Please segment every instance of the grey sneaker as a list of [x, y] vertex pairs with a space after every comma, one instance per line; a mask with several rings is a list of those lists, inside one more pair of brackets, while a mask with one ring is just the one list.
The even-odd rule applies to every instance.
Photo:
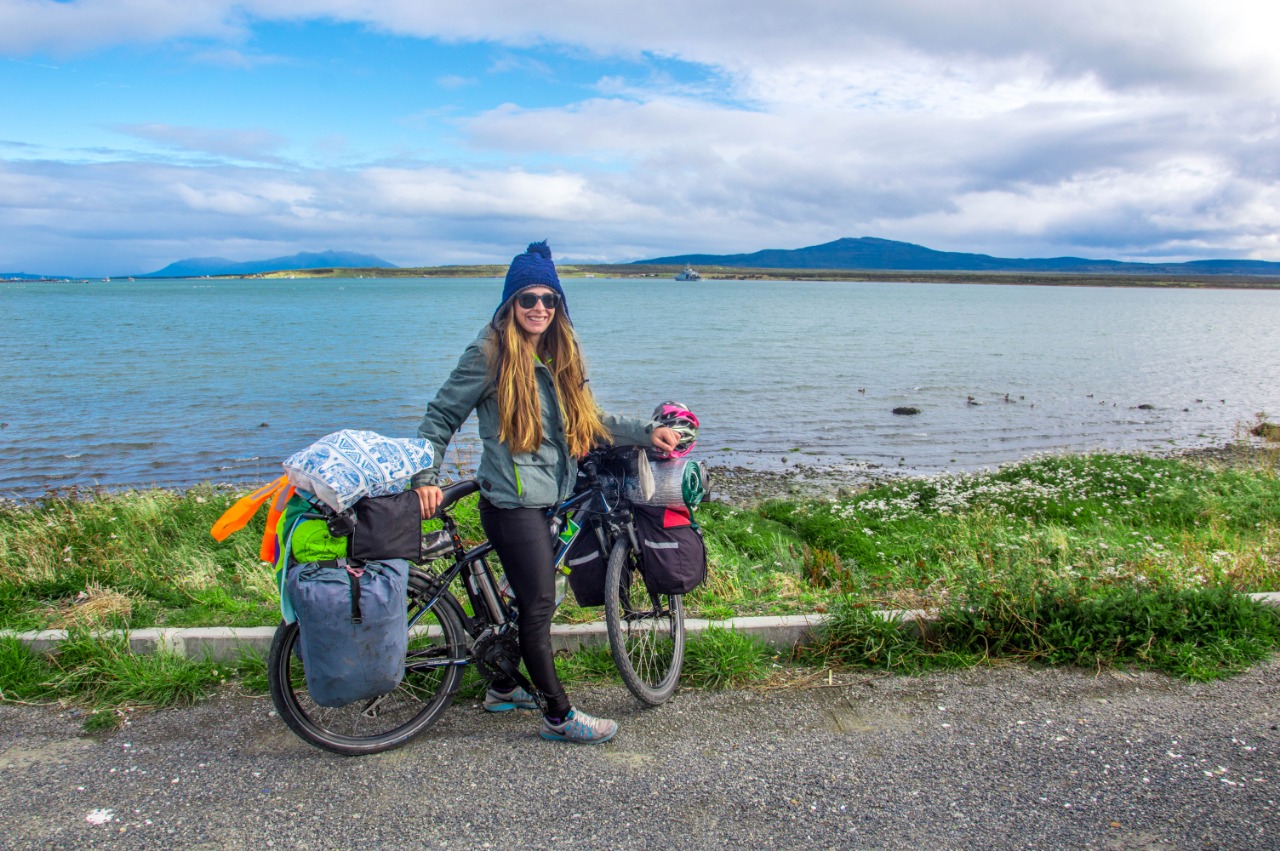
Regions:
[[618, 726], [614, 720], [598, 718], [572, 708], [564, 722], [558, 725], [553, 725], [544, 716], [540, 733], [542, 738], [549, 740], [588, 744], [602, 743], [611, 739], [617, 732]]
[[538, 705], [533, 696], [520, 686], [516, 685], [510, 691], [504, 692], [489, 688], [486, 693], [483, 706], [486, 711], [497, 713], [509, 711], [515, 709], [537, 709]]

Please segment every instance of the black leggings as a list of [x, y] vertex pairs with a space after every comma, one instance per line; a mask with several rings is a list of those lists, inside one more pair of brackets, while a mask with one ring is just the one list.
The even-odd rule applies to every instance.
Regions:
[[[497, 507], [481, 497], [479, 504], [481, 522], [485, 533], [493, 545], [515, 594], [518, 607], [518, 631], [520, 651], [531, 681], [547, 702], [546, 715], [562, 717], [568, 713], [570, 704], [555, 670], [550, 634], [551, 619], [554, 612], [556, 591], [553, 543], [545, 509], [527, 508], [506, 509]], [[495, 683], [499, 688], [511, 684]]]

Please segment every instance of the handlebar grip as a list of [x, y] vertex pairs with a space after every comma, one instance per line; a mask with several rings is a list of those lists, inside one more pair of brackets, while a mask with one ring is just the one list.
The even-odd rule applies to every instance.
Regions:
[[438, 518], [442, 512], [459, 500], [474, 493], [478, 492], [480, 488], [478, 480], [468, 479], [448, 486], [442, 489], [442, 500], [436, 512], [431, 519]]

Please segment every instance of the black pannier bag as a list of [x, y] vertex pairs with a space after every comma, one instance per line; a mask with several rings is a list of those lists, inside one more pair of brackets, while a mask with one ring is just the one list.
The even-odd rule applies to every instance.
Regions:
[[351, 533], [348, 553], [351, 558], [360, 561], [377, 561], [389, 559], [403, 559], [411, 561], [422, 561], [422, 533], [420, 501], [416, 492], [409, 490], [387, 496], [365, 497], [354, 504], [350, 510], [354, 513], [354, 527]]
[[643, 572], [648, 590], [654, 594], [681, 595], [688, 593], [705, 581], [707, 573], [706, 550], [701, 531], [693, 524], [688, 509], [684, 508], [632, 505], [643, 561]]
[[571, 544], [564, 558], [564, 565], [570, 569], [568, 580], [578, 606], [585, 607], [604, 606], [604, 594], [608, 554], [601, 551], [600, 544], [593, 528], [584, 526]]

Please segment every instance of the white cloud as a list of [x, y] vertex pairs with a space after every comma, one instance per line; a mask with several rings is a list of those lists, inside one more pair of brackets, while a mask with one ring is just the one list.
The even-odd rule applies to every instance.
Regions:
[[221, 180], [215, 185], [194, 186], [186, 182], [174, 182], [170, 187], [172, 194], [188, 210], [200, 213], [209, 212], [228, 217], [251, 218], [292, 218], [300, 221], [312, 218], [316, 210], [312, 203], [314, 188], [288, 183], [278, 179], [264, 183], [252, 180], [251, 186], [232, 186], [230, 181]]
[[119, 125], [112, 129], [130, 136], [155, 142], [167, 147], [248, 161], [280, 162], [274, 152], [289, 142], [284, 137], [259, 129], [219, 129], [175, 126], [164, 124], [137, 124], [133, 125]]
[[14, 57], [43, 53], [69, 55], [125, 44], [155, 43], [174, 38], [199, 37], [234, 39], [244, 35], [242, 15], [235, 3], [222, 0], [73, 0], [69, 2], [49, 2], [45, 0], [12, 0], [0, 5], [0, 52]]
[[493, 61], [487, 71], [491, 74], [511, 74], [526, 75], [544, 78], [554, 77], [554, 73], [547, 63], [525, 56], [511, 54], [499, 57]]
[[477, 82], [475, 79], [453, 74], [441, 75], [436, 79], [436, 83], [443, 88], [448, 89], [457, 89], [472, 85]]
[[240, 50], [230, 48], [199, 50], [191, 55], [193, 61], [210, 65], [250, 70], [267, 66], [283, 64], [288, 64], [292, 61], [285, 57], [256, 53], [247, 53]]
[[1052, 78], [1073, 79], [1095, 76], [1111, 88], [1214, 85], [1226, 81], [1251, 81], [1267, 92], [1280, 80], [1280, 61], [1271, 43], [1280, 23], [1280, 9], [1266, 0], [1129, 0], [1123, 3], [1091, 0], [1029, 5], [1025, 0], [865, 0], [856, 4], [829, 0], [702, 0], [653, 0], [643, 3], [562, 1], [541, 4], [535, 15], [518, 0], [444, 0], [426, 5], [418, 0], [74, 0], [60, 3], [20, 0], [0, 6], [0, 49], [10, 55], [73, 51], [188, 37], [239, 40], [253, 20], [334, 20], [358, 23], [382, 31], [416, 37], [495, 42], [516, 47], [561, 44], [603, 53], [664, 55], [753, 75], [759, 69], [817, 66], [856, 67], [899, 52], [977, 68], [1032, 58]]
[[[364, 249], [402, 263], [504, 260], [527, 239], [558, 234], [578, 259], [620, 260], [687, 251], [732, 252], [813, 244], [842, 236], [878, 235], [948, 249], [1025, 256], [1065, 255], [1180, 258], [1241, 255], [1280, 260], [1273, 224], [1280, 213], [1280, 54], [1269, 43], [1280, 24], [1280, 6], [1255, 0], [1075, 0], [1039, 5], [1019, 0], [800, 0], [542, 4], [535, 14], [516, 0], [242, 0], [77, 0], [64, 4], [22, 0], [0, 6], [0, 53], [32, 59], [120, 45], [192, 39], [192, 58], [244, 66], [269, 61], [242, 46], [256, 21], [340, 20], [403, 36], [501, 45], [489, 71], [551, 75], [532, 47], [572, 56], [611, 54], [692, 63], [705, 73], [699, 83], [680, 83], [658, 71], [643, 79], [612, 75], [597, 80], [594, 98], [538, 109], [515, 102], [466, 116], [449, 105], [406, 103], [405, 128], [445, 115], [474, 162], [454, 165], [433, 149], [386, 164], [323, 171], [287, 162], [296, 142], [262, 130], [198, 128], [154, 121], [119, 128], [182, 156], [170, 165], [125, 161], [76, 166], [38, 161], [0, 163], [0, 226], [15, 237], [0, 249], [0, 270], [19, 261], [57, 271], [49, 230], [94, 243], [124, 266], [206, 253], [252, 259], [242, 252], [256, 245]], [[313, 144], [353, 162], [359, 155], [339, 122], [330, 138]], [[442, 89], [479, 88], [493, 81], [446, 75], [435, 78]], [[233, 164], [190, 163], [192, 153], [228, 160]], [[205, 246], [156, 257], [187, 239]], [[92, 234], [119, 234], [110, 246]]]
[[392, 215], [430, 215], [469, 218], [499, 217], [512, 218], [524, 217], [567, 222], [608, 214], [608, 203], [578, 174], [538, 174], [520, 171], [468, 171], [464, 173], [435, 168], [410, 169], [370, 168], [360, 176], [371, 191], [369, 206]]

